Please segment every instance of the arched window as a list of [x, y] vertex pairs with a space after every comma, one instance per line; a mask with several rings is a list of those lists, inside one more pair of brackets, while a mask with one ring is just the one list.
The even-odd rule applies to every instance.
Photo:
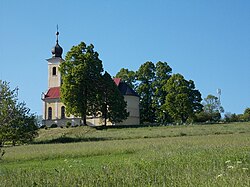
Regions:
[[56, 67], [53, 67], [52, 70], [52, 75], [55, 76], [56, 74]]
[[48, 109], [48, 120], [51, 120], [52, 118], [52, 108], [50, 106]]
[[62, 106], [61, 109], [61, 119], [64, 119], [65, 117], [65, 106]]

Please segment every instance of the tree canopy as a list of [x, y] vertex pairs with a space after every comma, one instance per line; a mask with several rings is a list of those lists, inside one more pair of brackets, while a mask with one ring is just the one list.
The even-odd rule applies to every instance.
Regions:
[[140, 66], [139, 70], [136, 72], [137, 80], [138, 81], [140, 82], [138, 87], [137, 88], [137, 92], [140, 96], [140, 119], [142, 123], [147, 122], [151, 123], [155, 122], [155, 110], [153, 104], [153, 100], [154, 90], [153, 83], [155, 79], [155, 66], [152, 62], [148, 61]]
[[136, 81], [135, 76], [136, 78], [136, 73], [134, 71], [126, 69], [127, 68], [121, 68], [121, 70], [117, 73], [115, 77], [117, 78], [121, 78], [125, 83], [133, 89], [135, 88], [135, 83]]
[[225, 112], [224, 111], [223, 107], [221, 105], [219, 98], [213, 95], [209, 94], [205, 99], [204, 97], [203, 107], [203, 111], [200, 112], [202, 113], [197, 114], [196, 117], [197, 122], [204, 122], [208, 121], [213, 122], [219, 121], [221, 118], [221, 113]]
[[123, 96], [120, 92], [109, 74], [106, 71], [102, 76], [103, 69], [102, 62], [99, 58], [98, 53], [94, 49], [93, 45], [86, 46], [85, 42], [81, 42], [78, 46], [73, 46], [66, 56], [65, 61], [61, 63], [60, 68], [63, 83], [61, 87], [61, 98], [63, 103], [65, 104], [67, 113], [70, 114], [81, 117], [85, 126], [87, 123], [87, 116], [101, 116], [104, 120], [104, 124], [105, 126], [108, 120], [114, 123], [120, 122], [124, 120], [128, 117], [128, 113], [126, 111], [126, 103]]
[[98, 96], [100, 93], [101, 72], [103, 71], [102, 61], [99, 58], [99, 54], [94, 50], [94, 46], [92, 44], [88, 46], [82, 41], [79, 45], [73, 46], [66, 56], [65, 61], [61, 63], [60, 68], [63, 83], [61, 87], [61, 98], [67, 109], [67, 113], [70, 114], [81, 117], [83, 120], [83, 122], [86, 126], [86, 121], [87, 115], [97, 115], [99, 111], [98, 100]]
[[102, 77], [102, 92], [101, 97], [102, 95], [101, 104], [101, 112], [102, 118], [104, 119], [104, 123], [105, 127], [107, 123], [107, 118], [111, 123], [116, 123], [121, 122], [127, 118], [129, 114], [126, 109], [127, 105], [127, 104], [124, 99], [124, 97], [119, 90], [117, 86], [111, 77], [106, 71]]
[[165, 100], [168, 93], [164, 88], [164, 87], [171, 76], [172, 70], [172, 68], [166, 63], [168, 62], [162, 62], [160, 61], [156, 63], [155, 74], [155, 80], [153, 84], [154, 89], [155, 88], [154, 92], [155, 91], [153, 99], [154, 106], [156, 113], [155, 111], [156, 117], [156, 121], [159, 123], [163, 123], [170, 122], [171, 120], [170, 115], [162, 108], [165, 103]]
[[30, 113], [30, 109], [28, 108], [24, 102], [18, 102], [17, 95], [17, 93], [18, 89], [16, 88], [12, 90], [9, 85], [10, 84], [5, 81], [1, 81], [0, 79], [0, 146], [1, 146], [6, 142], [10, 142], [14, 145], [17, 143], [24, 143], [32, 141], [32, 140], [37, 134], [37, 129], [38, 129], [35, 115]]
[[[138, 71], [136, 71], [135, 76], [131, 76], [129, 80], [134, 86], [136, 90], [140, 97], [140, 119], [142, 124], [146, 122], [151, 123], [159, 123], [164, 124], [169, 123], [174, 121], [183, 123], [187, 121], [187, 119], [193, 119], [195, 113], [200, 112], [202, 107], [201, 103], [201, 95], [199, 91], [195, 89], [194, 81], [190, 80], [188, 81], [180, 74], [171, 75], [172, 73], [172, 69], [167, 62], [162, 62], [160, 61], [155, 64], [151, 61], [147, 61], [139, 67]], [[118, 74], [117, 72], [118, 77], [127, 79], [129, 72], [134, 72], [127, 69], [122, 68]]]
[[193, 118], [195, 113], [200, 112], [202, 108], [202, 106], [200, 103], [202, 99], [201, 100], [201, 95], [199, 91], [195, 89], [194, 81], [190, 80], [189, 81], [185, 80], [183, 76], [179, 74], [174, 74], [167, 82], [167, 83], [164, 88], [168, 94], [167, 93], [166, 100], [166, 101], [163, 108], [167, 111], [168, 111], [170, 115], [175, 121], [180, 121], [178, 122], [185, 123], [189, 118], [191, 119]]

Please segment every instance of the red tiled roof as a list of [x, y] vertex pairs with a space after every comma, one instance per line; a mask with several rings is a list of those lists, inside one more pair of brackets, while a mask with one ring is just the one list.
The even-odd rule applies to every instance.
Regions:
[[[123, 95], [131, 95], [138, 96], [138, 94], [125, 83], [121, 81], [121, 78], [113, 78], [113, 79], [115, 83], [116, 84]], [[49, 89], [45, 96], [45, 99], [59, 99], [60, 97], [60, 87], [53, 87]]]
[[47, 93], [46, 92], [45, 98], [50, 99], [55, 99], [60, 98], [60, 87], [52, 87], [54, 88], [50, 88]]
[[119, 86], [120, 82], [121, 82], [121, 78], [113, 78], [113, 79], [117, 86]]

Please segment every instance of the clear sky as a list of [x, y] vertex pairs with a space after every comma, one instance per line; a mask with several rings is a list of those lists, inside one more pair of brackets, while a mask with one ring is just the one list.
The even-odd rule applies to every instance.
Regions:
[[40, 1], [30, 0], [0, 0], [0, 79], [10, 82], [12, 88], [19, 86], [19, 99], [26, 102], [27, 106], [38, 115], [42, 114], [42, 108], [41, 93], [47, 90], [47, 59], [51, 57], [51, 49], [55, 44], [56, 39], [55, 35], [57, 23], [59, 27], [59, 43], [64, 49], [63, 57], [73, 45], [78, 45], [82, 40], [87, 44], [93, 43], [103, 62], [104, 69], [114, 76], [122, 68], [127, 68], [136, 71], [140, 65], [147, 61], [151, 61], [155, 63], [159, 61], [166, 61], [172, 68], [174, 73], [181, 73], [187, 80], [192, 79], [204, 98], [209, 94], [217, 95], [216, 90], [221, 88], [221, 102], [226, 112], [237, 113], [243, 113], [244, 109], [250, 106], [250, 0], [244, 0], [109, 0], [60, 0], [44, 0]]

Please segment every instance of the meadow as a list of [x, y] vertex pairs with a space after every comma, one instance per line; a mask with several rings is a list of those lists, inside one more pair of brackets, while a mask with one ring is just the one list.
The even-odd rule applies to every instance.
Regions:
[[197, 125], [132, 128], [98, 130], [88, 127], [41, 129], [33, 144], [11, 147], [4, 147], [6, 153], [0, 161], [0, 186], [68, 186], [160, 186], [226, 186], [250, 186], [250, 123], [233, 123], [231, 124]]

